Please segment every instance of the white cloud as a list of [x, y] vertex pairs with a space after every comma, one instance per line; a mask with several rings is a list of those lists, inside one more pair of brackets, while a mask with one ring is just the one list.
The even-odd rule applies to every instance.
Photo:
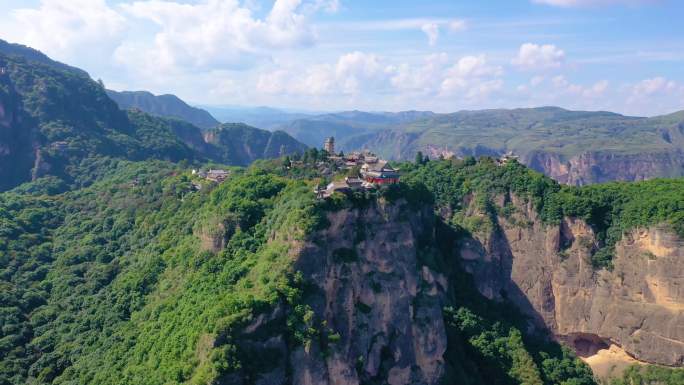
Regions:
[[54, 0], [42, 0], [36, 8], [22, 8], [11, 11], [8, 18], [0, 22], [7, 38], [12, 41], [22, 43], [38, 49], [55, 58], [77, 64], [84, 64], [89, 57], [95, 60], [101, 60], [103, 53], [108, 57], [113, 49], [121, 42], [126, 25], [126, 21], [124, 17], [106, 4], [105, 0], [72, 0], [68, 1]]
[[499, 78], [503, 75], [503, 69], [499, 66], [488, 65], [485, 55], [478, 56], [466, 56], [458, 60], [457, 63], [448, 69], [445, 77], [441, 84], [441, 95], [450, 95], [459, 94], [469, 99], [475, 99], [487, 96], [491, 93], [501, 89], [503, 85], [503, 80]]
[[517, 66], [524, 69], [533, 69], [540, 70], [560, 67], [563, 63], [565, 59], [565, 52], [554, 45], [550, 44], [541, 45], [530, 43], [524, 43], [519, 49], [517, 57], [512, 60], [512, 63]]
[[263, 19], [255, 18], [249, 8], [243, 6], [236, 0], [205, 0], [191, 4], [158, 0], [150, 0], [121, 5], [122, 9], [132, 17], [149, 20], [158, 25], [159, 29], [155, 36], [151, 46], [146, 51], [136, 46], [131, 49], [130, 44], [121, 48], [121, 52], [138, 52], [145, 55], [163, 69], [186, 68], [190, 69], [223, 68], [239, 68], [252, 64], [256, 58], [269, 57], [272, 50], [311, 45], [315, 39], [315, 33], [309, 24], [309, 13], [325, 7], [337, 7], [337, 2], [321, 1], [303, 4], [301, 0], [276, 0], [268, 15]]
[[347, 54], [339, 58], [336, 68], [336, 75], [338, 83], [341, 85], [344, 93], [358, 93], [362, 88], [370, 86], [385, 86], [388, 77], [390, 69], [382, 65], [379, 58], [373, 54], [367, 54], [359, 51]]
[[454, 20], [449, 23], [449, 29], [453, 32], [459, 32], [467, 29], [467, 24], [465, 20]]
[[676, 82], [667, 79], [663, 77], [654, 77], [656, 78], [645, 79], [641, 81], [632, 87], [632, 93], [633, 97], [645, 97], [650, 96], [654, 94], [661, 93], [676, 91], [678, 87]]
[[589, 85], [580, 85], [572, 83], [563, 76], [560, 75], [555, 77], [551, 81], [551, 83], [554, 88], [553, 92], [557, 95], [562, 94], [578, 96], [587, 99], [594, 99], [603, 96], [609, 88], [609, 82], [606, 80], [601, 80]]
[[418, 66], [412, 66], [405, 63], [394, 68], [394, 75], [391, 80], [393, 86], [402, 92], [408, 92], [431, 93], [438, 89], [444, 77], [444, 73], [449, 63], [449, 58], [446, 53], [430, 54], [424, 59], [422, 65]]
[[355, 51], [340, 56], [334, 65], [326, 64], [321, 64], [310, 66], [304, 71], [297, 68], [280, 69], [261, 75], [257, 83], [257, 89], [262, 92], [270, 94], [295, 95], [314, 95], [337, 94], [355, 95], [365, 92], [379, 92], [390, 86], [390, 82], [393, 68], [384, 64], [381, 58], [374, 54]]
[[653, 3], [657, 1], [654, 0], [533, 0], [534, 3], [543, 4], [554, 6], [565, 7], [597, 6], [612, 5], [633, 5]]
[[356, 51], [342, 55], [332, 64], [320, 64], [309, 66], [304, 70], [296, 68], [279, 69], [260, 75], [257, 85], [257, 91], [273, 95], [310, 96], [345, 96], [377, 98], [381, 94], [404, 99], [419, 98], [441, 99], [445, 100], [454, 96], [465, 102], [480, 100], [496, 91], [502, 89], [503, 83], [502, 77], [503, 71], [502, 67], [489, 64], [484, 55], [462, 57], [454, 63], [446, 53], [433, 54], [425, 57], [422, 64], [418, 65], [388, 63], [387, 59], [374, 54]]
[[428, 38], [429, 44], [430, 46], [434, 46], [436, 44], [439, 37], [439, 26], [435, 23], [427, 23], [429, 24], [424, 24], [421, 28], [421, 30], [425, 33]]

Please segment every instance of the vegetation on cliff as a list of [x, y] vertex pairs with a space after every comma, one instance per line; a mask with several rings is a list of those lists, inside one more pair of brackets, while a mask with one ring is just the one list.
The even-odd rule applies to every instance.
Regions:
[[22, 183], [47, 175], [58, 177], [71, 186], [80, 176], [82, 162], [97, 162], [105, 158], [139, 161], [148, 159], [201, 161], [207, 160], [234, 165], [246, 165], [259, 158], [272, 157], [303, 151], [306, 147], [283, 132], [270, 132], [243, 125], [237, 129], [231, 126], [222, 127], [212, 131], [212, 138], [220, 138], [207, 144], [199, 127], [179, 120], [149, 115], [139, 110], [125, 112], [119, 109], [116, 103], [110, 99], [102, 84], [91, 79], [85, 72], [51, 61], [38, 52], [27, 48], [7, 50], [0, 44], [0, 146], [0, 191], [8, 190]]
[[[401, 167], [406, 173], [404, 180], [410, 183], [424, 183], [434, 195], [438, 205], [447, 209], [454, 224], [473, 232], [484, 226], [490, 229], [494, 228], [497, 214], [506, 216], [513, 207], [509, 206], [499, 209], [493, 203], [494, 197], [512, 194], [532, 202], [542, 221], [548, 224], [557, 224], [564, 217], [575, 217], [587, 221], [596, 232], [600, 245], [594, 250], [592, 261], [596, 267], [610, 267], [615, 243], [621, 239], [623, 233], [634, 228], [663, 224], [684, 238], [684, 178], [674, 179], [657, 179], [635, 183], [617, 182], [580, 187], [564, 186], [516, 162], [500, 165], [490, 158], [432, 161], [420, 164], [404, 163]], [[481, 218], [469, 218], [464, 215], [468, 200], [474, 197], [476, 208], [486, 215]]]
[[[317, 225], [317, 215], [309, 185], [254, 171], [243, 172], [211, 191], [192, 192], [188, 176], [171, 164], [156, 162], [122, 165], [113, 176], [84, 189], [53, 196], [6, 193], [0, 197], [0, 266], [3, 286], [0, 384], [23, 384], [30, 380], [40, 383], [120, 383], [157, 384], [190, 382], [205, 383], [208, 379], [243, 366], [238, 346], [231, 344], [231, 332], [260, 310], [282, 300], [296, 306], [299, 291], [295, 274], [290, 269], [290, 245]], [[305, 324], [306, 308], [292, 317], [292, 338], [304, 344], [315, 332], [298, 327]], [[219, 253], [207, 249], [201, 240], [207, 238], [225, 239], [225, 247]]]
[[152, 115], [183, 120], [203, 129], [212, 128], [220, 124], [210, 113], [200, 108], [192, 107], [174, 95], [154, 95], [145, 91], [126, 91], [120, 92], [107, 90], [107, 95], [123, 110], [137, 109]]
[[[617, 229], [666, 222], [681, 230], [681, 180], [658, 180], [633, 184], [612, 184], [579, 189], [564, 187], [516, 163], [499, 167], [489, 160], [431, 161], [420, 165], [404, 164], [405, 182], [376, 192], [316, 202], [310, 174], [284, 168], [281, 161], [262, 162], [246, 170], [235, 170], [230, 179], [217, 187], [195, 179], [205, 187], [196, 192], [187, 169], [162, 161], [133, 162], [104, 158], [81, 164], [83, 173], [76, 189], [66, 191], [60, 178], [47, 177], [0, 195], [0, 284], [2, 329], [0, 333], [0, 383], [115, 384], [127, 382], [144, 384], [201, 383], [237, 372], [250, 379], [263, 369], [242, 343], [241, 329], [257, 316], [281, 305], [288, 309], [287, 323], [272, 325], [271, 332], [286, 336], [290, 345], [335, 344], [336, 332], [320, 321], [303, 300], [307, 285], [292, 267], [298, 243], [326, 224], [324, 212], [347, 207], [361, 207], [380, 197], [389, 203], [406, 199], [412, 208], [435, 202], [440, 209], [451, 209], [450, 224], [438, 227], [436, 244], [442, 245], [442, 257], [424, 254], [420, 263], [457, 276], [445, 319], [450, 334], [448, 358], [455, 378], [471, 378], [471, 383], [592, 384], [590, 372], [571, 354], [525, 333], [525, 320], [510, 308], [503, 308], [480, 297], [466, 274], [439, 261], [449, 257], [448, 245], [459, 237], [453, 231], [467, 231], [460, 216], [466, 196], [484, 196], [476, 203], [493, 217], [507, 214], [490, 202], [494, 197], [511, 192], [532, 202], [547, 222], [557, 221], [563, 214], [583, 217], [604, 233], [606, 246]], [[310, 151], [304, 155], [313, 165], [321, 156]], [[646, 194], [644, 199], [630, 198], [632, 193]]]
[[609, 381], [609, 385], [675, 385], [684, 384], [684, 369], [681, 368], [677, 369], [654, 366], [633, 365], [624, 372], [621, 377]]

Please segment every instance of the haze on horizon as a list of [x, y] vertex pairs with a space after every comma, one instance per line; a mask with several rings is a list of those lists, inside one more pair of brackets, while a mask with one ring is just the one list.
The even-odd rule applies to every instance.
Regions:
[[447, 112], [465, 109], [524, 107], [554, 105], [572, 109], [607, 110], [633, 115], [656, 115], [684, 109], [684, 25], [672, 16], [684, 14], [684, 4], [671, 0], [497, 0], [482, 2], [439, 0], [435, 1], [285, 0], [267, 1], [257, 0], [10, 0], [1, 2], [0, 38], [41, 50], [53, 58], [84, 69], [114, 90], [146, 90], [156, 93], [171, 93], [199, 105], [263, 105], [302, 110], [429, 110]]

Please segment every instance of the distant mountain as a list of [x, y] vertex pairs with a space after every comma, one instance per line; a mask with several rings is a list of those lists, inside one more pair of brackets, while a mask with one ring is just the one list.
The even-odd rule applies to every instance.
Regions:
[[147, 113], [158, 116], [181, 119], [193, 124], [198, 127], [205, 129], [212, 128], [220, 124], [210, 113], [202, 109], [190, 106], [175, 95], [161, 95], [157, 96], [147, 91], [126, 91], [120, 92], [107, 90], [108, 96], [118, 104], [121, 109], [126, 110], [134, 108], [139, 109]]
[[283, 127], [285, 131], [306, 144], [322, 143], [326, 136], [335, 136], [338, 148], [346, 151], [354, 149], [369, 148], [390, 159], [404, 160], [413, 159], [418, 150], [433, 158], [441, 156], [499, 156], [510, 151], [521, 157], [522, 162], [564, 183], [580, 185], [615, 180], [636, 180], [684, 175], [684, 112], [653, 118], [631, 117], [609, 112], [571, 111], [556, 107], [541, 107], [528, 109], [465, 111], [447, 114], [417, 113], [381, 114], [354, 112], [326, 115], [294, 121]]
[[309, 146], [320, 146], [327, 137], [334, 136], [340, 149], [354, 149], [356, 143], [363, 142], [363, 138], [366, 138], [373, 133], [415, 121], [432, 117], [436, 115], [432, 112], [416, 111], [408, 111], [395, 113], [389, 112], [378, 112], [347, 111], [320, 115], [294, 120], [278, 127]]
[[23, 45], [10, 43], [0, 39], [0, 54], [11, 56], [18, 56], [27, 61], [46, 65], [58, 69], [73, 72], [80, 75], [88, 76], [87, 72], [80, 69], [51, 59], [46, 55], [39, 51]]
[[222, 122], [227, 123], [244, 123], [256, 127], [264, 129], [273, 130], [286, 123], [294, 120], [306, 118], [313, 115], [308, 113], [293, 112], [289, 112], [269, 107], [208, 106], [202, 106], [207, 110], [215, 117]]
[[266, 158], [274, 158], [289, 154], [303, 152], [307, 147], [283, 131], [272, 132], [255, 128], [241, 123], [233, 123], [222, 125], [205, 133], [205, 139], [208, 144], [215, 146], [217, 152], [216, 157], [232, 164], [241, 165], [246, 165], [257, 159]]
[[[97, 167], [106, 167], [108, 159], [132, 160], [159, 159], [171, 161], [200, 161], [211, 160], [221, 163], [244, 165], [263, 156], [278, 156], [281, 146], [287, 154], [306, 147], [283, 132], [273, 133], [243, 125], [238, 132], [227, 128], [212, 130], [212, 137], [222, 138], [208, 144], [201, 129], [183, 120], [150, 115], [140, 110], [122, 111], [99, 83], [94, 81], [84, 72], [50, 60], [36, 51], [25, 48], [20, 49], [10, 45], [13, 54], [0, 53], [0, 191], [10, 189], [22, 183], [44, 176], [55, 176], [70, 185], [92, 180]], [[28, 57], [15, 53], [26, 52]]]

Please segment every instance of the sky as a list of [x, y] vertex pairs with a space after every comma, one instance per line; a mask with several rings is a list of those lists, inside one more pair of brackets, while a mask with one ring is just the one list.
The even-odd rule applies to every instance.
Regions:
[[676, 0], [347, 0], [0, 0], [0, 39], [29, 45], [60, 61], [79, 67], [114, 90], [147, 90], [157, 94], [172, 93], [193, 104], [214, 105], [267, 106], [300, 110], [365, 110], [380, 111], [427, 110], [447, 112], [469, 109], [529, 107], [555, 105], [570, 109], [607, 110], [631, 115], [652, 116], [684, 109], [684, 1]]

